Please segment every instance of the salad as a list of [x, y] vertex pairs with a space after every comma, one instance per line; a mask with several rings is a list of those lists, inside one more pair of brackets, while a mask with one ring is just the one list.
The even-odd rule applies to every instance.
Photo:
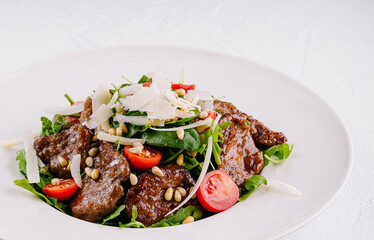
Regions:
[[[23, 148], [17, 152], [16, 158], [21, 174], [26, 178], [13, 181], [15, 184], [31, 192], [51, 206], [62, 212], [83, 220], [100, 224], [125, 228], [137, 228], [162, 227], [190, 223], [226, 210], [239, 201], [244, 201], [258, 188], [263, 185], [279, 187], [294, 195], [301, 195], [294, 187], [263, 177], [260, 172], [269, 164], [280, 164], [288, 158], [293, 148], [286, 143], [288, 138], [282, 133], [271, 130], [258, 120], [236, 108], [233, 104], [214, 98], [210, 92], [198, 90], [196, 84], [185, 84], [183, 68], [179, 83], [174, 83], [166, 77], [162, 70], [158, 69], [134, 82], [122, 76], [124, 83], [119, 86], [102, 84], [94, 90], [92, 94], [83, 101], [74, 101], [69, 95], [65, 94], [70, 106], [66, 107], [49, 109], [54, 118], [41, 117], [41, 131], [27, 134], [23, 137]], [[16, 147], [19, 141], [9, 141], [0, 145], [6, 148]]]

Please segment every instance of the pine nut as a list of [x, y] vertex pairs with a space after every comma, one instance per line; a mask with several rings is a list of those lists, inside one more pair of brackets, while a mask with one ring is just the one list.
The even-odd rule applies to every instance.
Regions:
[[88, 167], [86, 167], [85, 170], [86, 175], [90, 177], [91, 177], [92, 171], [93, 171], [92, 168]]
[[92, 138], [93, 143], [94, 142], [98, 141], [97, 134], [95, 134]]
[[177, 187], [177, 189], [180, 193], [182, 197], [184, 197], [188, 194], [187, 193], [185, 189], [181, 187]]
[[192, 151], [191, 154], [191, 156], [195, 158], [198, 152], [196, 151]]
[[164, 174], [161, 170], [161, 169], [156, 166], [152, 168], [152, 173], [160, 177], [164, 177]]
[[173, 188], [169, 187], [166, 191], [164, 195], [165, 200], [170, 201], [172, 199], [174, 191]]
[[191, 216], [186, 217], [183, 221], [182, 224], [185, 224], [194, 222], [194, 218]]
[[116, 130], [116, 135], [118, 136], [122, 136], [123, 131], [122, 128], [118, 127]]
[[175, 190], [174, 195], [174, 200], [178, 202], [180, 202], [182, 198], [182, 197], [181, 193], [177, 190]]
[[132, 173], [131, 172], [129, 179], [130, 177], [130, 182], [132, 186], [136, 185], [138, 183], [138, 179], [136, 175]]
[[[189, 190], [189, 194], [193, 191], [193, 187], [192, 186]], [[196, 192], [191, 198], [191, 199], [195, 199], [196, 197]]]
[[203, 119], [207, 118], [208, 116], [208, 112], [205, 110], [204, 110], [200, 112], [199, 117]]
[[176, 165], [182, 166], [184, 162], [184, 155], [182, 154], [180, 154], [177, 159], [176, 163], [178, 164]]
[[209, 126], [205, 125], [201, 125], [197, 127], [196, 126], [196, 130], [199, 132], [197, 133], [201, 133], [205, 131], [205, 129]]
[[69, 172], [71, 167], [72, 162], [71, 160], [68, 164], [67, 169]]
[[64, 167], [68, 165], [68, 163], [66, 159], [64, 157], [60, 156], [58, 157], [60, 166]]
[[91, 148], [88, 152], [88, 155], [91, 157], [95, 157], [96, 156], [98, 152], [98, 148], [97, 147], [93, 147], [95, 148]]
[[180, 96], [174, 91], [175, 98], [178, 98]]
[[92, 169], [91, 178], [95, 180], [96, 179], [98, 178], [100, 173], [99, 173], [98, 169], [94, 169], [93, 171]]
[[125, 134], [129, 133], [128, 132], [128, 130], [126, 125], [122, 123], [122, 125], [121, 123], [119, 127], [123, 130], [121, 131]]
[[116, 135], [116, 132], [115, 128], [110, 128], [108, 131], [109, 134], [112, 135]]
[[179, 139], [182, 140], [183, 140], [184, 136], [184, 130], [182, 129], [178, 129], [176, 132]]
[[91, 157], [87, 157], [85, 161], [85, 162], [88, 167], [92, 167], [93, 165], [93, 158]]
[[174, 121], [178, 121], [179, 119], [179, 117], [175, 117], [171, 120]]
[[205, 140], [205, 134], [200, 134], [201, 141], [204, 142]]
[[187, 92], [183, 89], [179, 89], [175, 90], [175, 93], [179, 94], [177, 95], [183, 97], [186, 93]]
[[56, 178], [54, 178], [51, 180], [51, 184], [54, 186], [60, 185], [60, 179]]

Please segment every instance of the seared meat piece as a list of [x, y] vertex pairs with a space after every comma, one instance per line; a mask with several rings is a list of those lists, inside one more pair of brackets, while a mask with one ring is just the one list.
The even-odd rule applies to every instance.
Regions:
[[73, 155], [77, 154], [81, 154], [81, 168], [85, 167], [84, 163], [87, 156], [91, 141], [92, 135], [91, 131], [85, 126], [81, 124], [84, 121], [92, 114], [92, 107], [91, 109], [92, 102], [90, 98], [88, 98], [85, 103], [85, 108], [80, 117], [68, 116], [65, 117], [65, 123], [67, 124], [61, 132], [48, 136], [41, 136], [34, 141], [34, 147], [38, 156], [45, 164], [49, 165], [49, 170], [54, 174], [61, 178], [67, 178], [71, 177], [70, 171], [67, 170], [67, 166], [63, 167], [59, 164], [59, 156], [62, 156], [70, 162]]
[[130, 173], [130, 168], [127, 160], [125, 156], [117, 151], [112, 143], [100, 141], [99, 153], [94, 160], [94, 168], [98, 169], [100, 173], [99, 178], [95, 180], [90, 177], [85, 175], [82, 181], [82, 188], [79, 188], [74, 197], [70, 205], [73, 216], [91, 222], [96, 222], [102, 219], [114, 211], [117, 203], [125, 193], [122, 183], [128, 180], [128, 177]]
[[246, 123], [246, 118], [234, 113], [235, 114], [225, 114], [220, 120], [220, 122], [230, 121], [233, 123], [223, 131], [223, 142], [221, 146], [223, 150], [221, 154], [221, 158], [222, 164], [217, 168], [228, 173], [236, 184], [240, 187], [242, 187], [245, 181], [253, 175], [258, 174], [264, 166], [263, 155], [261, 151], [257, 149], [250, 133], [250, 129]]
[[281, 144], [287, 141], [286, 136], [281, 132], [276, 132], [271, 130], [267, 127], [261, 122], [246, 114], [240, 111], [231, 103], [218, 100], [214, 100], [214, 107], [216, 111], [224, 116], [227, 114], [237, 114], [238, 117], [245, 118], [248, 122], [250, 128], [250, 132], [255, 142], [259, 147], [263, 146], [264, 147], [269, 147]]
[[[167, 213], [179, 205], [180, 204], [173, 199], [167, 202], [164, 198], [164, 195], [167, 189], [171, 186], [174, 190], [178, 187], [182, 187], [187, 191], [196, 184], [195, 183], [188, 170], [171, 163], [170, 165], [159, 167], [164, 174], [164, 177], [159, 177], [152, 173], [151, 170], [144, 172], [139, 176], [138, 184], [130, 189], [127, 194], [125, 201], [125, 209], [129, 217], [131, 217], [133, 204], [137, 207], [138, 215], [136, 219], [144, 224], [144, 225], [149, 226], [163, 219]], [[187, 205], [197, 205], [197, 199], [188, 201]]]

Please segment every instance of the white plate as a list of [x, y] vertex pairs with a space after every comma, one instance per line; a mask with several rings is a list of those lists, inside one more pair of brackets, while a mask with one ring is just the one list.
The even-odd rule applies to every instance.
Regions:
[[0, 238], [11, 239], [100, 239], [145, 239], [150, 236], [154, 239], [198, 239], [204, 237], [210, 239], [271, 239], [280, 237], [302, 226], [320, 213], [334, 200], [346, 181], [352, 166], [353, 157], [351, 140], [340, 119], [327, 104], [305, 87], [293, 80], [272, 70], [242, 59], [210, 52], [182, 48], [153, 46], [131, 46], [89, 51], [56, 58], [36, 64], [12, 74], [0, 80], [0, 107], [1, 111], [0, 128], [0, 141], [19, 136], [26, 130], [40, 127], [41, 108], [51, 106], [68, 106], [63, 94], [68, 93], [75, 99], [84, 99], [101, 82], [106, 79], [110, 82], [120, 83], [122, 74], [133, 80], [139, 79], [143, 73], [151, 72], [159, 63], [165, 64], [170, 78], [178, 81], [181, 67], [185, 67], [185, 81], [197, 84], [198, 89], [209, 90], [217, 96], [226, 96], [227, 100], [232, 101], [238, 108], [262, 121], [272, 129], [284, 132], [294, 148], [290, 158], [283, 164], [275, 166], [270, 164], [263, 173], [267, 178], [276, 179], [295, 186], [304, 194], [302, 198], [297, 200], [269, 191], [257, 191], [246, 201], [237, 204], [227, 211], [191, 224], [173, 227], [153, 229], [125, 229], [103, 226], [79, 220], [59, 212], [38, 199], [24, 189], [14, 186], [13, 180], [22, 177], [18, 172], [14, 152], [1, 151], [0, 184]]

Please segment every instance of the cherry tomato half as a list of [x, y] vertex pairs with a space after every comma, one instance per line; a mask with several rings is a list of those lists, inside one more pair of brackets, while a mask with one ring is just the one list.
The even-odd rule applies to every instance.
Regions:
[[58, 185], [52, 185], [51, 183], [44, 186], [43, 190], [48, 197], [53, 197], [57, 198], [58, 201], [62, 201], [68, 199], [73, 196], [76, 191], [78, 187], [74, 180], [71, 177], [70, 179], [66, 179], [60, 180], [60, 184]]
[[232, 180], [230, 176], [225, 172], [221, 170], [215, 170], [206, 174], [197, 192], [197, 196], [200, 203], [203, 207], [209, 211], [214, 212], [220, 212], [226, 210], [232, 206], [238, 201], [239, 195], [239, 190], [236, 184]]
[[133, 168], [137, 170], [144, 170], [154, 166], [158, 165], [160, 161], [162, 156], [161, 152], [158, 151], [154, 149], [148, 147], [144, 147], [143, 151], [139, 154], [133, 153], [128, 150], [134, 146], [128, 145], [124, 148], [124, 153], [128, 160], [132, 168]]
[[171, 88], [174, 90], [179, 89], [184, 89], [187, 93], [188, 91], [189, 90], [195, 90], [195, 84], [188, 85], [186, 84], [172, 84]]
[[151, 87], [149, 86], [153, 83], [151, 82], [146, 82], [142, 83], [142, 86], [145, 87]]

